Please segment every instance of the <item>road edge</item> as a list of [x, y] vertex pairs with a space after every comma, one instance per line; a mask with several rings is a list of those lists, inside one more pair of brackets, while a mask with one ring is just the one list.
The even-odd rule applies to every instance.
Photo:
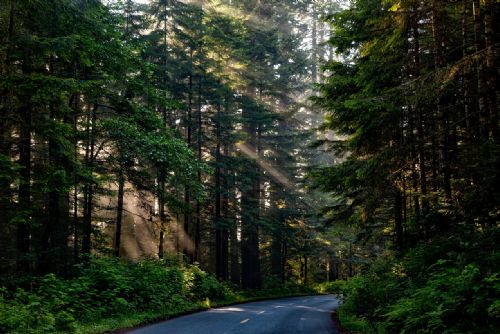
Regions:
[[102, 332], [102, 334], [126, 334], [134, 330], [151, 325], [152, 325], [183, 316], [197, 313], [217, 308], [222, 307], [261, 301], [277, 299], [285, 299], [298, 297], [313, 296], [330, 295], [334, 296], [333, 294], [323, 293], [298, 293], [296, 294], [261, 296], [251, 297], [241, 300], [213, 302], [207, 307], [201, 306], [192, 310], [188, 310], [171, 315], [160, 315], [151, 319], [149, 319], [136, 325]]

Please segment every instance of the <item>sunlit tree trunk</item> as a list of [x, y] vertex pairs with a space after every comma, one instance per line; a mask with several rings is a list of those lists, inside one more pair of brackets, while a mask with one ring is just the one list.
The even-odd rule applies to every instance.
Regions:
[[[91, 251], [92, 227], [92, 218], [93, 206], [94, 188], [93, 181], [89, 180], [84, 188], [84, 211], [83, 224], [82, 247], [82, 252], [87, 258]], [[97, 108], [97, 103], [92, 106], [88, 106], [86, 130], [86, 134], [85, 163], [91, 175], [93, 171], [94, 167], [95, 135], [95, 129], [97, 118], [96, 114]]]
[[[216, 249], [216, 273], [217, 277], [223, 280], [228, 280], [228, 236], [226, 224], [227, 214], [227, 194], [222, 195], [222, 191], [227, 192], [227, 180], [221, 169], [221, 143], [222, 139], [221, 134], [221, 109], [220, 105], [217, 105], [217, 113], [215, 117], [216, 135], [216, 149], [215, 156], [216, 160], [215, 177], [215, 215]], [[224, 191], [221, 186], [222, 184], [221, 179], [224, 179]], [[222, 219], [222, 211], [224, 211], [224, 219]]]
[[[30, 248], [30, 230], [32, 210], [31, 191], [31, 174], [32, 170], [31, 165], [32, 119], [32, 107], [29, 103], [29, 97], [25, 96], [25, 101], [23, 101], [19, 110], [20, 123], [19, 128], [19, 139], [18, 143], [19, 155], [19, 164], [20, 168], [19, 175], [18, 200], [19, 209], [21, 213], [21, 218], [17, 226], [17, 260], [18, 270], [25, 273], [31, 271], [29, 256]], [[29, 61], [29, 55], [27, 55], [22, 66], [23, 73], [28, 76], [31, 72]]]
[[[191, 218], [191, 206], [190, 191], [188, 186], [186, 186], [185, 189], [184, 199], [185, 207], [183, 226], [184, 233], [183, 234], [183, 252], [185, 256], [189, 257], [188, 243], [189, 239], [189, 233]], [[188, 97], [186, 133], [186, 141], [188, 146], [192, 147], [192, 118], [193, 96], [193, 76], [190, 72], [189, 76]], [[191, 51], [190, 59], [193, 61], [193, 51]]]
[[[242, 190], [241, 201], [241, 261], [242, 287], [246, 289], [259, 288], [261, 283], [260, 272], [259, 241], [259, 229], [258, 225], [260, 206], [260, 169], [256, 160], [252, 159], [249, 160], [247, 170], [250, 174], [250, 179]], [[244, 124], [244, 130], [249, 138], [246, 144], [246, 148], [252, 152], [256, 158], [259, 154], [257, 147], [258, 143], [256, 125], [250, 124]], [[243, 117], [250, 120], [249, 116]]]
[[[422, 211], [422, 215], [425, 217], [429, 211], [429, 207], [427, 187], [427, 165], [425, 147], [425, 137], [424, 128], [425, 130], [424, 117], [422, 107], [417, 106], [415, 112], [417, 114], [415, 118], [417, 134], [416, 137], [416, 146], [418, 157], [418, 164], [420, 184], [420, 199]], [[413, 70], [415, 77], [419, 77], [420, 73], [420, 37], [418, 24], [420, 19], [419, 15], [415, 12], [415, 17], [412, 21], [414, 25], [412, 29], [414, 42], [414, 70]], [[428, 229], [427, 223], [423, 228], [424, 232], [426, 233]]]
[[114, 254], [117, 258], [120, 255], [121, 237], [123, 219], [124, 197], [125, 178], [122, 164], [121, 166], [120, 164], [118, 174], [118, 182], [117, 205], [117, 213], [116, 220], [115, 237], [114, 250]]
[[22, 213], [22, 219], [17, 226], [17, 240], [18, 262], [18, 269], [23, 272], [30, 272], [30, 262], [28, 256], [30, 249], [30, 231], [31, 209], [31, 124], [32, 120], [31, 109], [30, 105], [23, 105], [20, 110], [21, 123], [20, 127], [19, 146], [19, 163], [20, 169], [19, 176], [20, 176], [18, 192], [18, 199], [19, 207]]
[[312, 55], [311, 64], [311, 74], [313, 83], [318, 83], [318, 72], [317, 68], [318, 64], [318, 57], [317, 28], [318, 14], [314, 3], [312, 6], [311, 22], [312, 26], [311, 37], [311, 51]]

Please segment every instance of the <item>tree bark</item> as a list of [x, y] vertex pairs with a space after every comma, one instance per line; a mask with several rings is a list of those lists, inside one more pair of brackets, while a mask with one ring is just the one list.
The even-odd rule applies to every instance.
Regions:
[[[479, 126], [480, 132], [480, 141], [484, 141], [489, 139], [489, 129], [488, 122], [489, 120], [488, 109], [486, 106], [486, 87], [484, 65], [481, 61], [477, 67], [477, 90], [479, 94], [478, 103], [479, 120], [480, 122]], [[484, 47], [481, 31], [482, 22], [481, 17], [481, 9], [479, 0], [473, 0], [473, 9], [474, 31], [474, 44], [476, 53], [480, 52]]]
[[30, 260], [28, 260], [30, 249], [31, 193], [31, 128], [32, 117], [30, 105], [23, 105], [19, 111], [21, 119], [19, 141], [19, 164], [20, 168], [19, 177], [18, 200], [20, 212], [22, 213], [22, 217], [17, 226], [17, 266], [19, 271], [28, 274], [31, 270]]
[[121, 236], [123, 216], [124, 198], [125, 177], [124, 175], [123, 166], [120, 165], [118, 175], [118, 183], [117, 206], [117, 213], [116, 224], [115, 235], [114, 254], [115, 258], [120, 256]]
[[314, 84], [318, 82], [318, 69], [317, 71], [318, 63], [318, 58], [317, 35], [317, 23], [318, 15], [315, 6], [315, 4], [313, 4], [311, 21], [312, 19], [312, 29], [311, 40], [312, 48], [311, 52], [312, 56], [311, 65], [311, 69], [312, 83]]
[[[188, 247], [189, 231], [191, 219], [191, 214], [190, 205], [191, 207], [190, 191], [188, 186], [186, 186], [185, 191], [184, 199], [185, 207], [183, 227], [184, 231], [182, 243], [183, 243], [183, 252], [186, 257], [190, 259], [190, 252]], [[193, 88], [193, 75], [191, 74], [189, 75], [188, 98], [187, 121], [187, 130], [186, 139], [188, 147], [192, 147], [192, 122]], [[193, 53], [191, 50], [191, 60], [193, 60]]]
[[165, 176], [163, 171], [159, 171], [158, 176], [158, 195], [157, 193], [159, 209], [160, 229], [159, 235], [158, 254], [158, 259], [163, 259], [164, 255], [164, 237], [166, 221], [165, 206]]
[[396, 241], [396, 247], [398, 251], [403, 251], [403, 217], [402, 208], [403, 204], [402, 195], [401, 191], [396, 187], [395, 189], [394, 208], [395, 231]]
[[[261, 284], [260, 269], [259, 246], [259, 231], [258, 222], [260, 214], [260, 170], [257, 163], [254, 158], [250, 158], [247, 169], [250, 173], [249, 177], [251, 180], [245, 185], [241, 195], [241, 247], [242, 287], [245, 289], [252, 289], [259, 288]], [[255, 125], [246, 123], [244, 131], [250, 136], [247, 142], [247, 149], [251, 150], [256, 158], [258, 157], [257, 140], [257, 130]], [[250, 123], [250, 114], [246, 118]]]
[[[198, 92], [197, 129], [197, 155], [198, 161], [202, 162], [202, 136], [203, 132], [202, 115], [202, 76], [200, 72], [198, 80]], [[196, 203], [196, 216], [194, 236], [194, 252], [192, 262], [200, 260], [200, 255], [201, 235], [200, 231], [201, 225], [201, 203], [197, 198]], [[201, 183], [201, 174], [198, 170], [197, 178], [199, 183]]]
[[491, 0], [484, 0], [485, 7], [484, 16], [485, 37], [486, 57], [486, 97], [488, 109], [488, 113], [490, 117], [489, 121], [491, 130], [491, 136], [495, 142], [499, 143], [498, 118], [498, 110], [496, 94], [497, 94], [497, 76], [498, 74], [496, 66], [497, 58], [495, 54], [494, 31], [494, 27], [492, 19], [494, 7]]
[[[221, 179], [227, 180], [221, 168], [222, 161], [221, 160], [221, 143], [222, 139], [221, 134], [221, 114], [220, 105], [217, 106], [216, 123], [216, 150], [215, 154], [216, 158], [215, 181], [215, 191], [216, 195], [215, 204], [215, 219], [216, 241], [216, 274], [219, 279], [224, 280], [228, 280], [228, 237], [227, 228], [225, 225], [226, 215], [223, 223], [221, 215], [223, 209], [225, 214], [227, 214], [227, 195], [222, 196]], [[227, 182], [223, 181], [225, 186], [224, 191], [227, 191]], [[226, 105], [226, 113], [227, 111], [227, 103]]]
[[[94, 188], [93, 181], [90, 179], [85, 187], [84, 200], [84, 213], [83, 224], [82, 247], [82, 252], [87, 258], [90, 254], [91, 250], [92, 226], [93, 197], [94, 193]], [[98, 106], [96, 102], [91, 109], [89, 106], [89, 111], [87, 117], [87, 123], [86, 127], [87, 135], [87, 142], [85, 156], [85, 163], [91, 175], [94, 167], [95, 133], [95, 127], [97, 119], [96, 113]]]
[[[3, 246], [0, 250], [0, 272], [7, 274], [12, 274], [15, 269], [15, 264], [13, 261], [16, 257], [15, 253], [16, 249], [16, 232], [9, 223], [12, 212], [12, 196], [13, 190], [11, 184], [15, 177], [13, 170], [11, 175], [5, 175], [0, 178], [0, 242]], [[11, 139], [12, 125], [9, 121], [13, 114], [13, 110], [9, 110], [8, 107], [13, 108], [12, 103], [13, 103], [10, 90], [5, 88], [0, 91], [0, 105], [6, 106], [0, 118], [0, 154], [7, 159], [12, 156], [12, 144]], [[0, 75], [8, 75], [12, 72], [11, 55], [13, 47], [14, 19], [15, 1], [11, 0], [9, 4], [9, 14], [7, 39], [6, 43], [7, 47], [3, 71]]]
[[[441, 171], [443, 179], [443, 188], [447, 205], [451, 204], [452, 197], [451, 182], [450, 157], [449, 154], [449, 141], [450, 137], [449, 132], [449, 117], [447, 109], [443, 105], [441, 96], [439, 94], [437, 104], [437, 116], [440, 121], [440, 126], [438, 127], [440, 134], [438, 141], [439, 144]], [[444, 40], [442, 39], [441, 32], [441, 21], [440, 4], [437, 0], [433, 0], [432, 17], [432, 24], [434, 63], [435, 70], [438, 71], [443, 65], [443, 57], [442, 52]]]

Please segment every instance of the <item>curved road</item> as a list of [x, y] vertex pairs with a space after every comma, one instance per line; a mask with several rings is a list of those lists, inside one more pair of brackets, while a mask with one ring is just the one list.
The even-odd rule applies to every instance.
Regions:
[[292, 334], [337, 334], [333, 327], [331, 313], [338, 305], [337, 299], [329, 295], [324, 296], [315, 296], [297, 297], [254, 302], [218, 308], [176, 318], [152, 325], [129, 331], [128, 334]]

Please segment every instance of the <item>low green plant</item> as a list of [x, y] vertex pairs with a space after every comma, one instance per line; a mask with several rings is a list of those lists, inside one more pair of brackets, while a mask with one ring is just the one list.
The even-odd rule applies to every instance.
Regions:
[[53, 274], [35, 278], [30, 282], [30, 289], [19, 289], [12, 291], [2, 288], [0, 292], [0, 333], [18, 334], [36, 334], [60, 332], [77, 332], [79, 328], [108, 319], [118, 319], [129, 314], [146, 314], [143, 320], [156, 315], [172, 315], [202, 307], [201, 302], [208, 298], [215, 300], [224, 299], [233, 294], [229, 287], [195, 266], [182, 267], [167, 265], [164, 261], [146, 259], [137, 263], [111, 258], [91, 259], [89, 266], [78, 268], [76, 277], [69, 279], [63, 279]]
[[344, 280], [334, 280], [336, 281], [324, 282], [316, 285], [314, 288], [318, 293], [325, 294], [331, 294], [342, 295], [343, 291], [344, 290], [346, 285], [346, 281]]
[[[346, 282], [342, 290], [343, 300], [339, 310], [339, 318], [345, 328], [356, 333], [457, 333], [483, 334], [500, 332], [500, 276], [498, 272], [499, 255], [495, 250], [497, 237], [494, 232], [485, 235], [455, 234], [438, 238], [426, 244], [410, 249], [400, 258], [386, 258], [376, 261], [363, 275], [352, 278]], [[491, 249], [487, 256], [477, 250]]]

